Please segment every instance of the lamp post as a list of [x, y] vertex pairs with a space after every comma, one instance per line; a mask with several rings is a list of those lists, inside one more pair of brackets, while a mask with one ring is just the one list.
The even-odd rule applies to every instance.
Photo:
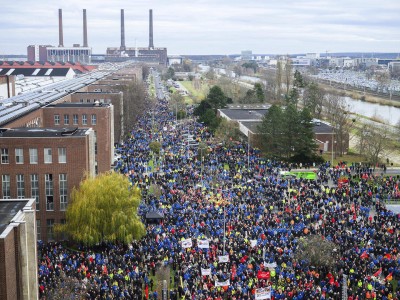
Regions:
[[[220, 202], [219, 202], [222, 206], [223, 204], [223, 255], [225, 255], [226, 243], [226, 226], [225, 207], [229, 202], [229, 201], [222, 198]], [[221, 194], [221, 198], [223, 196], [223, 192], [226, 192], [232, 190], [232, 188], [227, 188], [229, 189], [221, 190], [220, 189]]]
[[250, 131], [248, 131], [248, 142], [247, 157], [248, 155], [247, 160], [247, 167], [249, 170], [250, 166], [249, 168], [250, 161], [250, 156], [249, 158], [250, 153], [249, 155], [250, 149]]
[[334, 140], [334, 131], [332, 126], [332, 136], [331, 151], [331, 162], [332, 168], [334, 167], [333, 164], [334, 155], [333, 153], [334, 149], [333, 151], [334, 148], [333, 146]]
[[[223, 199], [222, 200], [220, 203], [223, 204], [223, 215], [224, 213], [223, 220], [223, 255], [225, 255], [226, 241], [226, 225], [225, 208], [226, 204], [230, 203], [230, 201]], [[223, 191], [224, 192], [229, 192], [235, 187], [231, 187], [224, 190], [220, 190], [222, 196]], [[253, 180], [251, 179], [246, 182], [249, 183], [253, 182]], [[229, 196], [230, 198], [232, 197], [230, 196]]]

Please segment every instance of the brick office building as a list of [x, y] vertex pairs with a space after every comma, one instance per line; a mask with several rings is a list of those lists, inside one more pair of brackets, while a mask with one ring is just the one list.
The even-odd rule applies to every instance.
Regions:
[[35, 214], [35, 199], [11, 199], [0, 201], [0, 299], [7, 300], [38, 299], [37, 264], [37, 257], [36, 246], [37, 242], [35, 228], [36, 221]]
[[2, 199], [21, 198], [35, 198], [36, 204], [36, 217], [38, 238], [45, 241], [55, 239], [53, 229], [54, 224], [64, 222], [65, 218], [65, 212], [69, 199], [70, 193], [74, 187], [78, 187], [86, 172], [94, 177], [95, 171], [95, 156], [94, 131], [90, 128], [66, 127], [68, 128], [26, 128], [0, 129], [0, 195]]
[[114, 113], [114, 143], [118, 143], [122, 141], [123, 135], [123, 93], [121, 92], [103, 91], [98, 88], [98, 84], [93, 86], [95, 87], [89, 86], [89, 92], [78, 92], [71, 95], [71, 102], [88, 103], [96, 103], [96, 102], [112, 104]]
[[67, 126], [86, 127], [90, 127], [94, 130], [95, 142], [95, 174], [110, 171], [114, 158], [114, 118], [113, 105], [104, 103], [85, 103], [62, 103], [46, 106], [43, 110], [43, 127], [48, 127], [61, 128]]

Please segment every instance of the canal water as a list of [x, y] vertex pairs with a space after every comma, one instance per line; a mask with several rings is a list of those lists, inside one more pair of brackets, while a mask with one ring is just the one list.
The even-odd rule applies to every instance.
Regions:
[[[395, 125], [400, 121], [400, 108], [395, 107], [391, 106], [377, 104], [354, 99], [350, 97], [344, 97], [347, 104], [350, 112], [354, 113], [371, 118], [375, 118], [380, 120], [386, 123], [386, 124]], [[252, 83], [259, 82], [260, 78], [255, 77], [251, 76], [240, 76], [241, 80]], [[222, 74], [226, 74], [226, 69], [217, 68], [215, 72]], [[203, 71], [207, 71], [209, 67], [201, 65]], [[234, 76], [234, 74], [231, 75]]]
[[356, 113], [368, 117], [373, 117], [383, 121], [388, 124], [392, 125], [396, 125], [400, 120], [400, 108], [395, 107], [391, 106], [376, 104], [354, 99], [349, 97], [345, 97], [345, 101], [349, 107], [350, 112]]

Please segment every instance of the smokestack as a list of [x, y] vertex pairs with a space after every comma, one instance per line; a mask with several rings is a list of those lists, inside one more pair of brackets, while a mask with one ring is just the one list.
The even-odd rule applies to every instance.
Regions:
[[149, 49], [154, 49], [153, 38], [153, 20], [152, 9], [150, 9], [149, 12]]
[[88, 47], [87, 30], [87, 22], [86, 9], [83, 9], [83, 47]]
[[125, 50], [125, 36], [124, 19], [124, 9], [121, 9], [121, 45], [120, 50]]
[[63, 42], [63, 32], [62, 15], [62, 9], [59, 9], [59, 47], [64, 47]]

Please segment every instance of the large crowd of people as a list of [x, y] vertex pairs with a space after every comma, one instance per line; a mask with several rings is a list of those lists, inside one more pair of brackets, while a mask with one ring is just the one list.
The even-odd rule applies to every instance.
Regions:
[[[399, 216], [385, 207], [384, 198], [399, 196], [399, 178], [376, 175], [370, 170], [343, 164], [333, 167], [326, 163], [315, 168], [318, 180], [280, 178], [280, 172], [295, 167], [287, 163], [264, 159], [256, 148], [248, 151], [246, 143], [234, 142], [214, 144], [210, 142], [211, 135], [205, 126], [193, 119], [176, 123], [166, 101], [162, 101], [135, 124], [128, 139], [115, 150], [121, 154], [114, 171], [123, 173], [144, 192], [139, 210], [148, 231], [145, 237], [128, 245], [107, 244], [92, 248], [83, 248], [75, 251], [65, 248], [59, 243], [39, 244], [39, 290], [42, 299], [56, 290], [71, 284], [88, 299], [155, 299], [160, 296], [154, 283], [154, 275], [160, 268], [172, 269], [168, 299], [255, 299], [256, 289], [270, 288], [272, 299], [341, 299], [347, 292], [347, 299], [400, 299], [400, 291], [397, 282], [400, 278], [399, 233]], [[306, 258], [299, 259], [296, 254], [302, 241], [316, 235], [336, 245], [331, 254], [335, 259], [333, 264], [313, 264]], [[204, 154], [182, 138], [184, 134], [207, 146]], [[162, 148], [159, 155], [152, 154], [149, 145], [153, 141], [159, 141]], [[148, 222], [146, 214], [152, 211], [158, 212], [163, 220]], [[345, 174], [349, 179], [346, 184], [337, 185]], [[157, 115], [157, 123], [152, 122], [150, 115]]]

